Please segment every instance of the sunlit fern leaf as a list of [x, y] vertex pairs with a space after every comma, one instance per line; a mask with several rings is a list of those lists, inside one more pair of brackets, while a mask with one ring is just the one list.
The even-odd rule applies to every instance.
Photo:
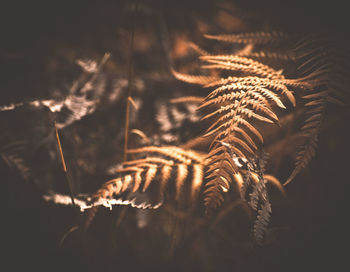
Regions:
[[209, 153], [207, 157], [206, 165], [208, 165], [206, 179], [207, 180], [205, 187], [206, 187], [205, 192], [204, 203], [207, 208], [207, 213], [214, 209], [220, 206], [224, 199], [222, 194], [226, 192], [231, 188], [231, 185], [234, 180], [233, 174], [238, 173], [238, 168], [236, 164], [233, 160], [232, 149], [229, 149], [225, 146], [220, 146]]
[[[293, 93], [294, 89], [309, 89], [312, 85], [309, 80], [287, 79], [281, 69], [277, 69], [249, 56], [263, 56], [262, 60], [278, 56], [254, 51], [254, 44], [259, 44], [259, 50], [264, 50], [263, 46], [269, 43], [276, 43], [287, 38], [286, 34], [274, 32], [272, 33], [247, 33], [232, 35], [205, 35], [206, 38], [246, 45], [243, 49], [239, 49], [231, 55], [211, 55], [207, 53], [200, 56], [200, 60], [206, 63], [202, 68], [224, 70], [233, 72], [235, 76], [217, 78], [186, 75], [173, 71], [174, 76], [182, 81], [215, 88], [198, 108], [207, 112], [203, 119], [212, 122], [204, 136], [214, 136], [206, 162], [208, 163], [205, 196], [205, 205], [209, 208], [217, 207], [223, 200], [222, 193], [228, 191], [238, 171], [237, 164], [233, 161], [235, 157], [245, 158], [254, 156], [263, 142], [263, 135], [256, 127], [256, 123], [279, 124], [277, 107], [285, 110], [287, 103], [296, 106], [296, 101]], [[285, 52], [289, 55], [294, 56], [294, 52]], [[294, 57], [284, 59], [281, 54], [283, 61], [287, 59], [294, 60]], [[257, 194], [261, 197], [259, 189]], [[234, 155], [230, 154], [230, 149]], [[249, 175], [245, 178], [250, 179]]]
[[[56, 192], [50, 191], [49, 191], [42, 195], [44, 200], [48, 202], [52, 202], [59, 205], [67, 206], [71, 206], [72, 204], [72, 199], [70, 195], [61, 194]], [[88, 194], [79, 194], [74, 196], [74, 201], [77, 207], [83, 207], [87, 205], [87, 203], [91, 201], [91, 196]]]
[[221, 145], [219, 155], [210, 155], [208, 170], [209, 175], [206, 177], [209, 181], [206, 183], [205, 202], [208, 211], [218, 207], [224, 200], [224, 194], [232, 187], [232, 183], [235, 182], [240, 192], [241, 197], [257, 214], [256, 218], [254, 222], [253, 233], [255, 239], [258, 244], [262, 244], [266, 232], [268, 227], [270, 217], [272, 212], [267, 189], [266, 182], [272, 180], [279, 189], [282, 188], [282, 193], [285, 194], [281, 185], [276, 179], [268, 175], [265, 177], [264, 172], [266, 160], [266, 154], [260, 153], [249, 159], [242, 157], [236, 155], [234, 146], [220, 141]]
[[238, 77], [232, 77], [230, 76], [226, 78], [222, 78], [217, 81], [214, 81], [205, 86], [207, 87], [211, 87], [219, 85], [225, 86], [229, 83], [239, 83], [245, 85], [260, 85], [265, 86], [268, 88], [272, 88], [283, 93], [288, 91], [287, 87], [307, 89], [311, 88], [313, 85], [309, 82], [296, 79], [275, 79], [273, 80], [254, 76]]
[[[167, 194], [167, 190], [172, 190], [173, 194], [169, 196], [176, 200], [186, 199], [193, 204], [197, 201], [203, 184], [204, 166], [204, 155], [192, 150], [186, 150], [173, 146], [165, 146], [161, 147], [153, 146], [148, 146], [140, 148], [128, 150], [128, 153], [136, 155], [137, 159], [124, 162], [121, 168], [115, 169], [114, 173], [119, 176], [103, 184], [101, 188], [91, 197], [91, 201], [85, 206], [80, 207], [82, 211], [88, 209], [85, 226], [89, 224], [94, 216], [98, 206], [104, 206], [112, 209], [112, 205], [131, 205], [132, 207], [144, 209], [155, 209], [160, 207], [164, 202]], [[148, 197], [140, 197], [148, 193]], [[190, 195], [184, 196], [188, 191]]]
[[184, 96], [182, 97], [174, 98], [169, 101], [171, 104], [186, 103], [192, 103], [199, 104], [203, 102], [204, 98], [205, 97], [191, 96]]
[[[220, 59], [210, 58], [213, 56], [205, 56], [201, 58], [210, 64], [202, 65], [202, 68], [209, 69], [217, 69], [234, 71], [239, 72], [250, 75], [253, 75], [265, 78], [274, 79], [283, 79], [282, 70], [275, 70], [274, 68], [270, 67], [252, 59], [236, 56], [232, 56], [231, 60], [229, 59]], [[231, 57], [229, 56], [221, 56], [224, 57]]]
[[[75, 203], [85, 212], [82, 228], [85, 232], [96, 214], [99, 206], [105, 206], [111, 209], [113, 205], [130, 205], [136, 208], [147, 209], [155, 209], [161, 206], [166, 199], [165, 192], [170, 190], [168, 197], [178, 201], [188, 200], [190, 207], [194, 207], [196, 199], [203, 190], [203, 180], [219, 176], [220, 182], [211, 181], [207, 182], [207, 191], [214, 195], [213, 200], [209, 202], [214, 208], [220, 205], [224, 198], [223, 193], [227, 192], [234, 180], [242, 192], [244, 186], [253, 192], [248, 196], [241, 197], [250, 204], [255, 193], [257, 205], [251, 207], [259, 213], [254, 224], [253, 231], [258, 243], [265, 233], [269, 217], [264, 208], [268, 203], [267, 190], [265, 184], [265, 175], [261, 174], [264, 179], [259, 179], [258, 170], [263, 168], [263, 161], [258, 166], [244, 158], [235, 156], [234, 147], [221, 142], [226, 160], [222, 168], [227, 170], [219, 175], [214, 174], [204, 177], [204, 166], [216, 168], [215, 164], [204, 162], [204, 156], [197, 152], [170, 146], [164, 147], [149, 146], [142, 148], [129, 150], [132, 154], [143, 155], [136, 159], [124, 162], [123, 167], [119, 167], [113, 170], [114, 173], [119, 173], [119, 177], [106, 182], [93, 196], [80, 194], [75, 197]], [[72, 205], [70, 196], [51, 192], [43, 196], [45, 200], [62, 205]], [[156, 201], [152, 201], [152, 195], [146, 195], [154, 184], [153, 191], [156, 187]], [[247, 175], [251, 176], [248, 183]], [[216, 155], [211, 155], [213, 161]], [[261, 208], [257, 208], [259, 203]]]
[[217, 77], [211, 76], [195, 75], [191, 75], [180, 73], [172, 69], [171, 71], [175, 78], [176, 78], [179, 80], [189, 83], [203, 85], [207, 84], [214, 81], [219, 80], [219, 78]]

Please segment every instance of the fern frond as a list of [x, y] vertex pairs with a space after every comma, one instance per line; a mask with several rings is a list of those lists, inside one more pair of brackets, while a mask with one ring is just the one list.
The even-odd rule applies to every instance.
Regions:
[[0, 106], [0, 112], [3, 111], [13, 110], [23, 106], [27, 106], [38, 109], [45, 108], [56, 115], [56, 120], [58, 129], [61, 129], [72, 124], [72, 123], [80, 120], [84, 117], [94, 112], [99, 104], [103, 94], [105, 92], [106, 78], [102, 72], [106, 63], [110, 57], [110, 53], [105, 53], [99, 63], [92, 60], [77, 60], [77, 64], [83, 69], [83, 71], [79, 78], [73, 82], [69, 90], [69, 93], [61, 99], [48, 99], [28, 101], [12, 104], [4, 106]]
[[198, 103], [198, 104], [203, 102], [204, 98], [205, 97], [191, 96], [184, 96], [182, 97], [174, 98], [169, 101], [171, 104], [184, 103]]
[[263, 178], [259, 177], [257, 182], [255, 183], [253, 187], [253, 191], [249, 194], [249, 200], [248, 202], [250, 206], [253, 210], [257, 210], [260, 198], [263, 202], [267, 201], [267, 192], [265, 182]]
[[285, 34], [280, 32], [261, 32], [257, 33], [255, 32], [253, 33], [232, 34], [230, 35], [211, 35], [205, 34], [204, 37], [206, 38], [215, 40], [240, 44], [245, 44], [250, 43], [263, 45], [261, 44], [267, 44], [275, 42], [278, 42], [289, 37]]
[[230, 76], [226, 78], [222, 78], [217, 81], [213, 81], [204, 87], [211, 87], [219, 85], [225, 85], [229, 83], [239, 83], [247, 85], [260, 85], [265, 86], [269, 88], [273, 88], [277, 90], [283, 90], [286, 86], [298, 88], [309, 89], [313, 86], [310, 82], [308, 79], [308, 81], [304, 81], [300, 79], [275, 79], [273, 80], [254, 76], [238, 77], [232, 77]]
[[305, 99], [312, 99], [304, 105], [307, 107], [311, 107], [311, 109], [307, 110], [305, 115], [309, 117], [305, 121], [305, 123], [301, 129], [301, 136], [303, 140], [302, 144], [299, 146], [299, 150], [296, 157], [295, 167], [293, 171], [290, 176], [284, 184], [285, 186], [292, 181], [298, 173], [300, 173], [303, 168], [305, 168], [315, 155], [317, 146], [317, 140], [319, 132], [320, 131], [324, 116], [325, 106], [326, 106], [327, 92], [320, 92], [310, 95], [304, 96]]
[[192, 75], [180, 73], [172, 69], [171, 71], [174, 77], [179, 80], [189, 83], [194, 84], [204, 85], [216, 80], [218, 80], [218, 78], [213, 76]]
[[209, 180], [206, 184], [204, 203], [207, 208], [207, 212], [216, 208], [221, 205], [224, 199], [222, 194], [226, 192], [231, 188], [231, 184], [236, 181], [235, 174], [238, 174], [239, 166], [237, 162], [237, 158], [236, 153], [243, 157], [243, 153], [234, 145], [227, 143], [218, 141], [216, 145], [220, 145], [218, 147], [214, 147], [207, 157], [206, 164], [208, 166], [206, 179]]
[[[247, 33], [236, 35], [205, 35], [206, 38], [240, 44], [247, 45], [230, 55], [216, 55], [204, 54], [198, 58], [204, 62], [201, 68], [222, 70], [214, 73], [228, 74], [232, 70], [233, 76], [218, 78], [205, 78], [177, 75], [177, 78], [184, 81], [203, 85], [205, 87], [214, 87], [201, 104], [198, 109], [207, 111], [202, 120], [213, 120], [204, 136], [213, 138], [205, 163], [207, 165], [204, 198], [205, 205], [208, 211], [219, 206], [224, 200], [224, 193], [231, 189], [234, 183], [239, 187], [241, 196], [257, 214], [253, 230], [256, 241], [261, 244], [265, 234], [271, 213], [271, 206], [268, 196], [266, 182], [272, 182], [284, 193], [282, 186], [274, 177], [266, 175], [265, 179], [263, 162], [259, 159], [259, 147], [264, 141], [263, 136], [257, 128], [257, 122], [273, 124], [279, 124], [279, 112], [277, 108], [286, 109], [286, 101], [296, 107], [296, 100], [294, 96], [295, 89], [308, 90], [313, 89], [319, 84], [313, 76], [307, 76], [297, 79], [288, 79], [282, 69], [266, 64], [265, 60], [278, 59], [284, 61], [295, 61], [295, 52], [270, 52], [265, 50], [264, 45], [274, 42], [279, 42], [288, 36], [281, 33]], [[318, 120], [322, 114], [316, 114], [308, 120], [302, 131], [305, 137], [318, 130]], [[311, 101], [304, 106], [312, 108], [313, 115], [316, 109], [323, 106], [322, 95], [315, 94], [304, 98]], [[311, 157], [314, 152], [310, 149], [304, 149], [305, 158]], [[259, 51], [254, 51], [255, 45], [259, 45]], [[303, 167], [302, 162], [297, 168]]]
[[[258, 142], [263, 143], [263, 136], [255, 127], [255, 121], [273, 124], [279, 124], [279, 119], [275, 107], [285, 109], [285, 99], [293, 105], [297, 104], [292, 90], [297, 88], [305, 90], [312, 88], [314, 84], [309, 78], [295, 79], [287, 79], [281, 70], [276, 69], [251, 57], [256, 53], [255, 57], [269, 57], [268, 54], [253, 51], [253, 44], [258, 42], [262, 45], [269, 41], [276, 41], [287, 36], [277, 33], [269, 34], [263, 33], [251, 34], [247, 33], [240, 36], [231, 35], [213, 36], [205, 36], [208, 38], [236, 43], [249, 43], [244, 49], [230, 55], [211, 55], [207, 54], [199, 57], [203, 61], [207, 63], [201, 67], [208, 69], [217, 69], [240, 72], [240, 76], [221, 78], [213, 81], [207, 80], [207, 84], [200, 80], [205, 87], [212, 87], [217, 86], [204, 100], [198, 109], [208, 109], [213, 106], [218, 107], [207, 114], [201, 119], [207, 121], [210, 117], [214, 120], [204, 136], [213, 136], [213, 142], [221, 141], [233, 146], [236, 155], [244, 157], [255, 154]], [[226, 170], [216, 169], [226, 165], [227, 157], [224, 152], [216, 152], [211, 170], [211, 177], [215, 177], [210, 184], [217, 182], [218, 186], [210, 190], [211, 194], [216, 196], [222, 183], [221, 176], [229, 183], [233, 182], [226, 174]], [[211, 144], [211, 150], [219, 147]], [[271, 57], [284, 57], [271, 54]], [[294, 52], [290, 56], [294, 61]], [[221, 159], [225, 163], [220, 163]], [[242, 56], [245, 54], [250, 57]]]
[[272, 211], [270, 202], [265, 202], [262, 206], [260, 210], [258, 211], [258, 215], [253, 228], [254, 237], [257, 242], [260, 246], [263, 242], [264, 236], [266, 232], [270, 219]]
[[166, 146], [162, 147], [152, 146], [146, 146], [148, 147], [144, 147], [136, 149], [130, 149], [129, 148], [128, 153], [132, 154], [145, 153], [158, 153], [162, 155], [166, 156], [179, 161], [186, 164], [191, 164], [193, 159], [196, 163], [203, 163], [203, 156], [201, 153], [191, 150], [186, 150], [173, 146]]
[[304, 105], [306, 109], [304, 124], [301, 129], [301, 134], [302, 142], [298, 148], [298, 152], [295, 161], [295, 167], [290, 176], [284, 184], [285, 185], [291, 182], [302, 169], [305, 168], [315, 155], [317, 146], [317, 140], [323, 121], [327, 102], [332, 101], [338, 101], [337, 96], [341, 96], [341, 100], [345, 100], [347, 90], [350, 82], [348, 76], [349, 68], [348, 64], [349, 60], [348, 48], [344, 51], [335, 50], [334, 45], [330, 40], [319, 38], [310, 38], [310, 37], [299, 44], [296, 50], [298, 58], [300, 59], [301, 65], [298, 67], [299, 71], [305, 75], [303, 80], [311, 85], [312, 92], [302, 96], [306, 101]]
[[219, 69], [226, 70], [237, 71], [266, 78], [273, 79], [283, 79], [282, 70], [277, 70], [261, 63], [248, 58], [240, 57], [239, 56], [240, 60], [245, 59], [247, 61], [239, 61], [239, 59], [235, 58], [232, 60], [227, 60], [211, 59], [205, 55], [203, 58], [207, 58], [205, 61], [213, 64], [202, 65], [202, 68], [209, 69]]
[[[217, 88], [213, 91], [207, 96], [206, 100], [208, 100], [217, 96], [224, 91], [228, 90], [229, 91], [235, 90], [240, 91], [255, 91], [255, 93], [260, 93], [268, 98], [270, 98], [275, 101], [278, 106], [282, 108], [285, 107], [276, 94], [265, 87], [265, 85], [261, 84], [254, 83], [248, 84], [236, 83], [233, 83], [229, 84], [223, 85]], [[285, 86], [280, 88], [276, 89], [278, 90], [282, 90], [282, 94], [287, 92], [291, 93], [290, 92]], [[294, 100], [290, 102], [292, 102], [294, 105], [295, 101]], [[289, 97], [289, 95], [286, 96]], [[272, 87], [267, 87], [270, 88]]]
[[272, 52], [266, 51], [260, 51], [258, 52], [239, 52], [237, 55], [241, 56], [246, 57], [257, 59], [264, 59], [284, 61], [295, 61], [296, 57], [295, 58], [295, 54], [291, 53]]
[[[144, 209], [157, 209], [163, 204], [166, 192], [166, 188], [172, 188], [171, 180], [175, 191], [175, 199], [179, 201], [182, 197], [183, 193], [189, 191], [191, 195], [187, 197], [192, 203], [196, 201], [203, 183], [204, 169], [204, 155], [192, 150], [186, 150], [173, 146], [155, 147], [157, 146], [148, 146], [140, 148], [127, 150], [129, 154], [138, 155], [140, 158], [122, 163], [122, 168], [115, 169], [114, 173], [120, 176], [110, 180], [103, 184], [101, 188], [92, 196], [90, 202], [85, 206], [80, 207], [82, 211], [93, 208], [93, 210], [87, 214], [86, 222], [91, 222], [91, 217], [96, 213], [95, 209], [100, 206], [104, 206], [112, 209], [112, 205], [131, 205], [132, 207]], [[139, 196], [146, 193], [151, 195], [145, 201], [139, 200]], [[191, 179], [189, 183], [188, 179], [191, 174]], [[184, 187], [188, 187], [185, 191]]]
[[[272, 211], [271, 206], [268, 195], [266, 184], [269, 181], [274, 183], [278, 187], [283, 187], [278, 180], [272, 176], [263, 174], [264, 162], [264, 155], [261, 157], [256, 157], [252, 159], [248, 160], [242, 161], [243, 165], [241, 165], [241, 175], [240, 179], [241, 184], [240, 189], [241, 196], [248, 204], [253, 210], [257, 212], [257, 216], [253, 228], [253, 233], [255, 240], [258, 244], [262, 244], [264, 236], [267, 230]], [[247, 195], [247, 190], [251, 190], [251, 192]]]
[[[267, 189], [266, 182], [270, 181], [280, 188], [282, 187], [282, 193], [284, 194], [283, 188], [280, 182], [272, 176], [263, 174], [264, 163], [262, 159], [247, 159], [243, 157], [238, 157], [235, 153], [235, 146], [224, 142], [219, 142], [221, 146], [213, 150], [209, 155], [207, 161], [208, 165], [207, 178], [209, 180], [206, 184], [205, 197], [204, 201], [208, 211], [219, 206], [224, 200], [224, 194], [231, 188], [234, 181], [240, 191], [241, 198], [246, 201], [251, 208], [258, 213], [254, 223], [253, 232], [256, 242], [261, 244], [265, 235], [269, 221], [272, 212]], [[247, 196], [247, 190], [251, 191]]]

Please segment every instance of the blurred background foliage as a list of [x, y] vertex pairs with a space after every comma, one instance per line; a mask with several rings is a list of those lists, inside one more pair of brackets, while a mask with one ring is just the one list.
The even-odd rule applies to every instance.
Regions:
[[[67, 237], [60, 248], [60, 240], [70, 227], [79, 223], [74, 209], [45, 202], [40, 195], [49, 190], [67, 194], [69, 189], [59, 161], [52, 120], [66, 117], [26, 105], [0, 114], [0, 150], [2, 158], [0, 168], [2, 186], [1, 199], [3, 203], [1, 245], [4, 250], [3, 260], [12, 267], [11, 271], [33, 268], [39, 271], [122, 271], [319, 271], [335, 269], [347, 263], [344, 236], [346, 232], [348, 179], [349, 127], [349, 107], [330, 106], [320, 138], [316, 159], [286, 188], [288, 197], [284, 198], [271, 187], [272, 218], [267, 245], [256, 247], [251, 240], [251, 219], [237, 204], [234, 197], [221, 208], [215, 221], [205, 222], [200, 205], [190, 214], [183, 210], [174, 210], [171, 203], [159, 210], [141, 211], [127, 207], [116, 207], [111, 211], [102, 208], [91, 227], [84, 249], [76, 232]], [[304, 34], [320, 32], [328, 33], [340, 48], [349, 46], [348, 30], [349, 17], [340, 1], [328, 1], [325, 5], [315, 1], [224, 1], [158, 1], [30, 1], [23, 3], [8, 0], [1, 9], [0, 80], [0, 105], [6, 105], [28, 101], [63, 98], [68, 95], [72, 85], [83, 73], [76, 60], [92, 60], [99, 62], [107, 51], [112, 55], [98, 75], [99, 96], [90, 99], [97, 103], [94, 111], [60, 130], [63, 149], [76, 192], [94, 192], [108, 177], [107, 170], [123, 160], [123, 144], [126, 102], [130, 72], [133, 83], [131, 93], [138, 106], [138, 110], [132, 110], [131, 128], [137, 128], [152, 136], [161, 133], [155, 119], [158, 107], [170, 98], [186, 95], [206, 95], [201, 88], [177, 81], [170, 73], [170, 67], [175, 67], [182, 72], [199, 71], [199, 65], [187, 44], [189, 40], [209, 49], [220, 52], [222, 45], [202, 39], [204, 33], [229, 33], [259, 31], [285, 31], [289, 33]], [[281, 180], [287, 179], [293, 165], [293, 149], [282, 145], [286, 155], [274, 171]], [[203, 132], [206, 126], [191, 123], [191, 131], [185, 126], [178, 143], [182, 143]], [[275, 134], [271, 135], [270, 148], [281, 149], [279, 142], [283, 136]], [[130, 146], [138, 146], [138, 137], [130, 136]], [[134, 30], [134, 46], [130, 48], [130, 34]]]

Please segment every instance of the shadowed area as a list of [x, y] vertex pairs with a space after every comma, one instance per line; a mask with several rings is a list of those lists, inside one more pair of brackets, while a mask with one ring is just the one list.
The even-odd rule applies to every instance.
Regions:
[[[228, 192], [222, 205], [210, 218], [206, 218], [203, 196], [199, 195], [195, 205], [190, 205], [192, 188], [201, 186], [202, 168], [196, 172], [181, 159], [179, 169], [166, 167], [168, 162], [156, 160], [142, 161], [144, 157], [132, 154], [127, 158], [146, 164], [141, 178], [157, 182], [166, 179], [169, 185], [164, 191], [174, 195], [181, 187], [184, 200], [176, 201], [174, 196], [156, 210], [133, 209], [129, 206], [100, 207], [82, 242], [79, 230], [69, 233], [60, 247], [61, 239], [71, 227], [80, 224], [82, 219], [72, 207], [45, 201], [42, 195], [52, 191], [69, 197], [69, 187], [60, 161], [53, 121], [57, 122], [64, 156], [75, 194], [85, 194], [76, 200], [86, 201], [86, 193], [93, 194], [107, 181], [113, 179], [119, 187], [115, 174], [123, 167], [126, 108], [129, 94], [132, 98], [130, 106], [128, 147], [134, 149], [147, 145], [171, 145], [189, 148], [196, 146], [200, 152], [207, 153], [210, 143], [204, 140], [190, 141], [205, 133], [210, 124], [198, 121], [209, 113], [195, 109], [213, 89], [186, 83], [175, 78], [172, 69], [184, 74], [201, 75], [203, 59], [213, 61], [213, 56], [198, 58], [198, 52], [228, 53], [237, 51], [241, 47], [203, 37], [208, 35], [276, 31], [302, 37], [319, 34], [335, 52], [349, 48], [347, 29], [349, 22], [344, 6], [338, 0], [322, 4], [317, 1], [160, 1], [118, 1], [97, 2], [71, 1], [30, 1], [25, 3], [5, 2], [0, 13], [1, 42], [0, 47], [0, 171], [2, 183], [1, 197], [3, 209], [1, 239], [4, 263], [16, 272], [33, 267], [37, 271], [283, 271], [327, 271], [341, 268], [346, 262], [345, 237], [346, 231], [348, 182], [347, 178], [350, 131], [348, 126], [350, 114], [348, 104], [342, 106], [335, 103], [327, 105], [317, 144], [316, 157], [285, 188], [286, 198], [274, 184], [266, 184], [272, 206], [271, 219], [264, 244], [259, 247], [254, 241], [252, 231], [255, 216], [239, 197], [237, 189]], [[284, 183], [292, 173], [298, 145], [297, 132], [302, 126], [303, 105], [301, 95], [294, 92], [297, 100], [294, 116], [290, 107], [284, 112], [278, 111], [280, 126], [256, 126], [264, 134], [265, 148], [271, 157], [266, 170]], [[141, 203], [149, 201], [162, 183], [151, 183], [150, 190], [138, 196]], [[342, 78], [349, 78], [349, 66], [331, 81], [344, 90]], [[349, 91], [339, 98], [344, 104], [349, 102]], [[163, 170], [147, 172], [153, 167], [150, 163], [161, 165]], [[205, 69], [206, 73], [216, 80], [219, 75]], [[170, 156], [161, 157], [177, 163], [179, 158]], [[294, 66], [284, 69], [289, 73], [296, 70]], [[231, 76], [225, 70], [221, 77]], [[267, 45], [272, 51], [280, 48]], [[140, 166], [139, 162], [128, 165]]]

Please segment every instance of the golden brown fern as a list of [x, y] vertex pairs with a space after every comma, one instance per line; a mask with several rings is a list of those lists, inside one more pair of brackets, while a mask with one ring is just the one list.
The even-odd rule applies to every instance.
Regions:
[[[119, 176], [103, 184], [99, 190], [91, 196], [85, 195], [79, 195], [75, 200], [76, 205], [80, 207], [81, 211], [85, 211], [82, 229], [84, 234], [95, 216], [99, 206], [104, 206], [112, 209], [112, 205], [130, 205], [135, 208], [148, 209], [155, 209], [160, 207], [167, 197], [181, 203], [187, 200], [190, 208], [196, 207], [195, 202], [203, 192], [203, 188], [205, 167], [212, 167], [205, 160], [205, 155], [192, 150], [169, 146], [160, 147], [154, 146], [148, 146], [140, 148], [128, 150], [129, 153], [139, 157], [121, 164], [123, 165], [111, 171]], [[227, 175], [222, 175], [221, 190], [227, 192], [231, 182], [235, 182], [241, 193], [242, 197], [257, 214], [253, 229], [255, 240], [260, 243], [267, 228], [268, 220], [271, 212], [266, 212], [263, 207], [269, 204], [265, 182], [271, 182], [275, 185], [284, 193], [283, 188], [277, 179], [271, 176], [263, 174], [262, 166], [257, 166], [243, 157], [237, 157], [233, 151], [234, 146], [221, 142], [226, 151], [227, 159]], [[68, 205], [72, 204], [68, 196], [53, 193], [44, 197], [48, 201], [53, 201], [58, 204]], [[222, 195], [218, 191], [217, 205], [222, 199]], [[244, 193], [252, 188], [251, 192], [248, 197]], [[231, 166], [233, 166], [236, 172], [233, 176]]]
[[[262, 45], [276, 42], [281, 39], [285, 39], [286, 35], [279, 33], [247, 33], [249, 34], [206, 36], [207, 38], [240, 44], [246, 44], [245, 48], [232, 55], [204, 55], [199, 58], [206, 63], [202, 67], [208, 69], [218, 69], [232, 72], [233, 76], [224, 77], [210, 76], [193, 76], [174, 72], [174, 77], [187, 82], [215, 88], [205, 99], [199, 108], [204, 110], [213, 109], [203, 117], [203, 120], [213, 120], [205, 136], [213, 136], [211, 147], [206, 161], [207, 167], [207, 178], [205, 194], [205, 204], [208, 209], [216, 207], [223, 201], [222, 193], [228, 190], [238, 171], [237, 164], [233, 159], [239, 157], [245, 159], [254, 156], [257, 152], [258, 148], [263, 142], [263, 136], [257, 127], [258, 123], [279, 124], [277, 108], [285, 109], [287, 101], [295, 107], [296, 101], [292, 89], [298, 88], [309, 89], [311, 85], [307, 80], [288, 79], [284, 76], [283, 71], [247, 56], [254, 55], [254, 45]], [[263, 55], [260, 50], [255, 56]], [[263, 56], [268, 58], [268, 53]]]
[[[81, 207], [82, 212], [88, 208], [88, 213], [85, 220], [85, 228], [90, 224], [97, 211], [97, 207], [102, 205], [111, 209], [113, 205], [131, 205], [132, 207], [145, 209], [148, 208], [155, 209], [163, 205], [165, 192], [167, 187], [174, 188], [175, 194], [175, 199], [179, 200], [183, 198], [188, 199], [193, 204], [198, 198], [203, 181], [204, 169], [204, 155], [196, 151], [183, 149], [173, 146], [165, 146], [161, 147], [155, 146], [147, 146], [141, 148], [128, 150], [129, 154], [138, 155], [138, 159], [123, 162], [122, 167], [114, 170], [114, 173], [120, 176], [108, 181], [92, 196], [90, 202], [85, 206]], [[153, 185], [152, 196], [141, 197], [142, 194], [147, 193]], [[184, 196], [185, 191], [190, 191], [190, 196]]]
[[250, 33], [231, 34], [217, 35], [204, 35], [205, 38], [221, 41], [239, 44], [247, 44], [251, 43], [256, 44], [270, 44], [275, 42], [279, 42], [281, 39], [285, 39], [289, 37], [285, 33], [281, 32], [252, 32]]
[[[266, 233], [272, 211], [267, 188], [265, 183], [270, 182], [277, 186], [284, 196], [285, 194], [283, 187], [279, 181], [275, 177], [264, 174], [267, 157], [266, 153], [256, 154], [255, 156], [248, 159], [244, 157], [236, 157], [234, 150], [234, 146], [224, 142], [220, 142], [231, 158], [231, 160], [236, 167], [236, 174], [227, 175], [223, 178], [227, 181], [231, 179], [235, 181], [240, 192], [241, 198], [250, 206], [252, 210], [256, 212], [256, 217], [253, 228], [253, 235], [255, 240], [258, 244], [262, 244]], [[210, 189], [210, 193], [214, 192], [216, 195], [213, 202], [210, 198], [209, 201], [209, 205], [215, 204], [216, 206], [220, 204], [219, 202], [223, 200], [222, 195], [214, 180], [212, 181], [214, 185]], [[221, 183], [222, 192], [227, 192], [230, 184], [226, 182], [226, 184]]]
[[[148, 146], [140, 148], [127, 150], [129, 154], [133, 154], [139, 156], [139, 158], [122, 163], [123, 166], [112, 171], [120, 176], [104, 183], [97, 192], [87, 199], [90, 201], [86, 204], [82, 201], [80, 207], [82, 211], [87, 210], [83, 228], [87, 228], [93, 220], [99, 206], [104, 206], [111, 209], [113, 205], [131, 205], [132, 207], [144, 209], [155, 209], [160, 207], [164, 203], [166, 191], [170, 191], [169, 198], [173, 198], [176, 201], [184, 201], [189, 200], [190, 207], [195, 207], [195, 203], [203, 191], [204, 175], [206, 164], [205, 159], [205, 155], [196, 151], [170, 146], [159, 147], [155, 146]], [[227, 146], [223, 142], [223, 146], [227, 152], [228, 167], [233, 166], [236, 170], [235, 175], [231, 176], [232, 168], [227, 173], [226, 178], [237, 183], [238, 188], [247, 187], [247, 180], [245, 176], [247, 172], [245, 159], [236, 157], [232, 154], [232, 148]], [[271, 182], [279, 188], [284, 193], [280, 184], [275, 178], [268, 175], [263, 175], [263, 180]], [[259, 180], [258, 176], [255, 172], [251, 172], [251, 185], [254, 186], [258, 184]], [[225, 191], [229, 186], [222, 175], [221, 188]], [[152, 191], [152, 195], [147, 198], [141, 196], [150, 190]], [[260, 198], [261, 190], [257, 191]]]

